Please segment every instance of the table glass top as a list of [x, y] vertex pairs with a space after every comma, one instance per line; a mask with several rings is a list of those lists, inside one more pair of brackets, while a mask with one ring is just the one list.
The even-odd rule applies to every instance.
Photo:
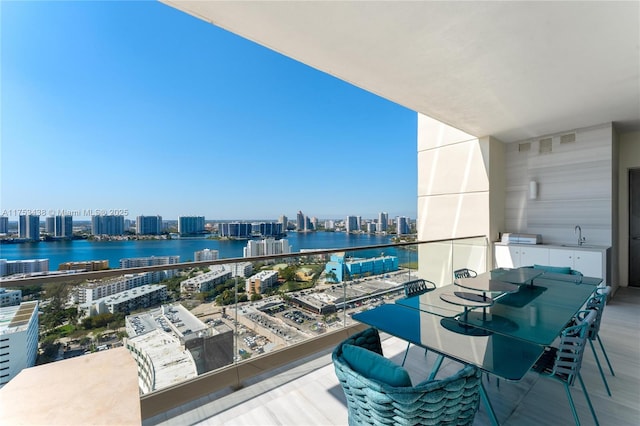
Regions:
[[521, 286], [519, 292], [506, 294], [495, 301], [494, 305], [483, 311], [470, 311], [466, 317], [460, 317], [459, 321], [484, 329], [518, 338], [542, 345], [550, 345], [573, 317], [584, 305], [595, 290], [596, 286], [585, 284], [577, 284], [547, 279], [536, 279], [533, 285]]
[[467, 280], [501, 280], [505, 277], [512, 282], [517, 281], [528, 285], [519, 285], [516, 292], [493, 294], [493, 306], [469, 310], [465, 320], [462, 314], [473, 307], [473, 303], [452, 303], [452, 296], [460, 287], [456, 285], [447, 285], [421, 295], [397, 300], [396, 304], [447, 318], [455, 318], [462, 322], [482, 329], [528, 341], [541, 345], [550, 345], [576, 313], [582, 308], [602, 280], [595, 278], [545, 272], [531, 268], [521, 268], [517, 270], [498, 269]]
[[464, 306], [452, 304], [445, 301], [440, 298], [441, 294], [452, 293], [456, 290], [454, 285], [448, 285], [420, 295], [400, 299], [396, 300], [396, 304], [437, 315], [443, 317], [453, 318], [464, 312]]
[[499, 377], [510, 380], [519, 380], [527, 373], [543, 351], [543, 347], [523, 340], [513, 338], [503, 334], [493, 333], [483, 333], [486, 335], [474, 335], [473, 329], [466, 330], [458, 321], [396, 304], [385, 304], [373, 309], [352, 315], [353, 319], [412, 343], [465, 363], [474, 365]]
[[529, 283], [535, 278], [543, 274], [544, 271], [526, 267], [524, 268], [510, 269], [500, 268], [487, 272], [491, 279], [497, 280], [510, 283], [522, 285], [523, 284]]
[[482, 307], [490, 307], [493, 303], [493, 299], [476, 294], [470, 294], [462, 292], [454, 292], [452, 293], [441, 293], [440, 298], [444, 301], [453, 304], [469, 308]]
[[454, 284], [467, 289], [486, 292], [514, 292], [518, 290], [519, 285], [497, 279], [492, 279], [490, 273], [484, 273], [472, 278], [460, 278], [455, 280]]

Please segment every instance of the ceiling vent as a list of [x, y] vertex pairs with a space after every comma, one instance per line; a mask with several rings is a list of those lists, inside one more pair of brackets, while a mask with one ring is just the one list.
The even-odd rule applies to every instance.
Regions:
[[547, 153], [552, 152], [552, 138], [545, 138], [539, 140], [539, 153]]
[[531, 145], [530, 141], [525, 143], [520, 143], [518, 148], [519, 152], [526, 152], [530, 151]]
[[572, 143], [576, 141], [576, 133], [569, 133], [571, 134], [566, 134], [561, 136], [560, 139], [560, 143], [563, 144], [568, 143]]

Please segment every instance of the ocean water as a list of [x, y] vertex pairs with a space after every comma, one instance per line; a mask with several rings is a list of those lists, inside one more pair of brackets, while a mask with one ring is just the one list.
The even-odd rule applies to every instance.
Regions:
[[[120, 259], [139, 257], [179, 255], [182, 262], [193, 260], [195, 251], [206, 249], [219, 250], [219, 258], [241, 258], [247, 241], [217, 240], [202, 238], [180, 238], [169, 240], [94, 241], [85, 240], [55, 241], [15, 244], [0, 244], [0, 258], [10, 260], [49, 259], [49, 270], [57, 270], [59, 263], [74, 261], [108, 260], [110, 268], [118, 268]], [[298, 252], [302, 249], [337, 249], [391, 243], [391, 237], [382, 235], [348, 234], [340, 232], [318, 232], [302, 233], [290, 232], [285, 238], [292, 247], [292, 252]], [[409, 260], [413, 252], [391, 248], [373, 249], [359, 251], [354, 255], [364, 257], [373, 257], [382, 255], [397, 255], [401, 264]]]

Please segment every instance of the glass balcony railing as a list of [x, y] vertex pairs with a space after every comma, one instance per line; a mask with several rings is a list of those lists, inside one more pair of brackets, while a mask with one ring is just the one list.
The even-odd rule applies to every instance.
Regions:
[[7, 291], [20, 288], [24, 300], [37, 300], [40, 304], [38, 362], [54, 361], [124, 346], [137, 363], [142, 419], [149, 419], [169, 410], [217, 391], [241, 387], [245, 380], [271, 369], [288, 364], [334, 345], [344, 337], [344, 332], [361, 326], [350, 317], [355, 313], [403, 297], [403, 282], [418, 278], [430, 280], [439, 286], [451, 283], [454, 270], [462, 268], [483, 272], [491, 268], [490, 246], [486, 237], [467, 238], [419, 242], [406, 242], [308, 251], [276, 255], [191, 262], [163, 265], [68, 274], [49, 274], [12, 279], [5, 276], [0, 284]]

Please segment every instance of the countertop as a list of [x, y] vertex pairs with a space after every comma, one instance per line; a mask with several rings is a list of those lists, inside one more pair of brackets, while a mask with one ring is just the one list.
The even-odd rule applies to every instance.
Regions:
[[532, 247], [549, 248], [558, 249], [575, 250], [594, 251], [598, 250], [602, 251], [610, 248], [610, 246], [600, 245], [584, 244], [579, 246], [577, 243], [568, 243], [564, 244], [560, 243], [529, 244], [512, 243], [494, 242], [495, 245], [505, 246], [526, 247]]

